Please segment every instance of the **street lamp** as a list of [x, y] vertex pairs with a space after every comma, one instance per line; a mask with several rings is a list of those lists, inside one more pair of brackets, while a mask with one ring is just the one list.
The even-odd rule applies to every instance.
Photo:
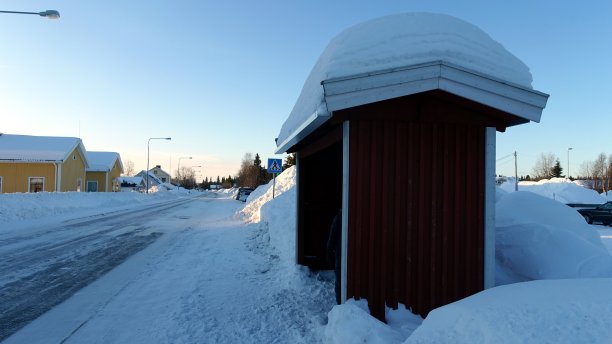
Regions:
[[39, 12], [32, 12], [12, 11], [0, 11], [0, 13], [17, 14], [27, 14], [38, 15], [42, 17], [45, 17], [49, 19], [59, 19], [60, 15], [58, 11], [54, 10], [45, 10], [47, 11]]
[[146, 192], [148, 195], [149, 191], [149, 171], [150, 143], [151, 140], [171, 140], [171, 137], [166, 137], [168, 138], [149, 138], [148, 140], [147, 157], [147, 161], [146, 180]]
[[571, 147], [567, 149], [567, 162], [568, 160], [567, 171], [568, 179], [572, 180], [569, 178], [571, 178], [570, 173], [570, 160], [569, 158], [570, 154], [570, 150], [574, 150]]
[[177, 181], [178, 187], [180, 190], [180, 160], [183, 159], [192, 159], [192, 157], [179, 157], [178, 161], [177, 176]]

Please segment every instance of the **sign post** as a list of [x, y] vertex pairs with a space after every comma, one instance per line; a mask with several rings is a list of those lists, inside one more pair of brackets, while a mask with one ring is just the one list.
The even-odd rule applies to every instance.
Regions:
[[281, 173], [282, 171], [282, 159], [280, 159], [268, 158], [267, 170], [268, 172], [273, 174], [273, 199], [275, 196], [275, 180], [276, 174]]

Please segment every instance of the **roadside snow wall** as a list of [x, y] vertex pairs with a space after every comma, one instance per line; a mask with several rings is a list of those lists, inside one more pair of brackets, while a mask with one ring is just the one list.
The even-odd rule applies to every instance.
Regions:
[[496, 206], [496, 285], [540, 279], [581, 278], [590, 277], [612, 277], [612, 258], [602, 243], [598, 233], [592, 226], [588, 225], [575, 209], [537, 194], [519, 191], [506, 194], [499, 199]]

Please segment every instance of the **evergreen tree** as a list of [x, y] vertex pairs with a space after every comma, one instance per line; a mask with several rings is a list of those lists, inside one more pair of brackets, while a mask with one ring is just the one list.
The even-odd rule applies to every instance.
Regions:
[[555, 165], [551, 168], [551, 176], [554, 177], [562, 177], [562, 174], [563, 170], [560, 164], [560, 162], [557, 158]]
[[283, 165], [283, 170], [295, 165], [296, 163], [296, 153], [292, 153], [287, 156]]

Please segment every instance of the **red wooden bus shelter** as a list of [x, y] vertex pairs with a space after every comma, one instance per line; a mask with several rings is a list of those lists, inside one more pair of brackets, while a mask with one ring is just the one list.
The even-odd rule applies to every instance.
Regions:
[[308, 121], [277, 146], [277, 152], [297, 152], [297, 263], [316, 269], [328, 269], [325, 252], [330, 225], [335, 214], [342, 208], [343, 249], [342, 274], [342, 301], [351, 298], [367, 298], [372, 315], [384, 321], [385, 307], [397, 308], [399, 302], [424, 317], [433, 309], [494, 286], [495, 244], [494, 210], [495, 206], [495, 131], [503, 132], [507, 127], [539, 120], [549, 95], [443, 61], [433, 62], [323, 80], [324, 100], [328, 113]]

